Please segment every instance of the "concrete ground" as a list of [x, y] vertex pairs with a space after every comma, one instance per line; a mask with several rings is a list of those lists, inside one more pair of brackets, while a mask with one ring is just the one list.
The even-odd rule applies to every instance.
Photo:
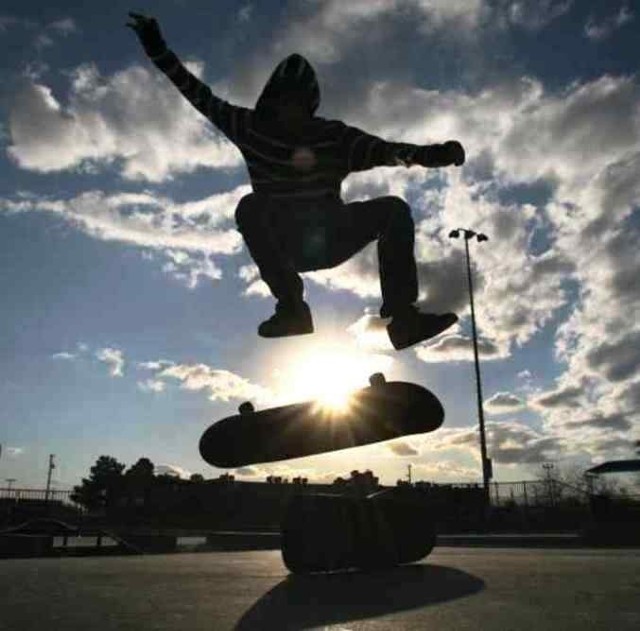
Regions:
[[640, 629], [640, 550], [541, 549], [438, 547], [421, 563], [378, 572], [311, 576], [289, 576], [278, 551], [221, 552], [98, 558], [94, 557], [1, 560], [0, 565], [0, 630], [5, 631], [120, 631], [175, 630], [186, 631], [316, 629], [351, 631], [395, 630], [474, 631], [623, 630]]

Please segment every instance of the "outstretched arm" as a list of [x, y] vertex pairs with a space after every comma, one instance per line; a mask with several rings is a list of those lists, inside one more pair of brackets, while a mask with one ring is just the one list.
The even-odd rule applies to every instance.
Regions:
[[247, 123], [249, 110], [232, 105], [214, 95], [209, 87], [201, 81], [185, 68], [173, 51], [168, 48], [161, 33], [157, 20], [137, 13], [129, 12], [132, 21], [125, 24], [136, 32], [146, 53], [155, 66], [159, 68], [191, 103], [196, 108], [227, 136], [231, 140], [235, 142], [241, 134]]
[[448, 141], [444, 144], [422, 145], [403, 143], [388, 142], [376, 136], [367, 133], [355, 127], [345, 126], [341, 142], [348, 172], [367, 170], [379, 166], [407, 166], [418, 165], [426, 167], [461, 166], [465, 160], [465, 153], [461, 144], [456, 141]]

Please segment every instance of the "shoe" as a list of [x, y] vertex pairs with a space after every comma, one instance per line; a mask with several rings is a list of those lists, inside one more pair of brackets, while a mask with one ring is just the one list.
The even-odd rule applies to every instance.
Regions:
[[439, 334], [457, 322], [458, 318], [454, 313], [437, 314], [423, 313], [419, 312], [415, 306], [411, 307], [395, 314], [390, 324], [387, 325], [387, 330], [390, 341], [397, 351], [433, 337]]
[[277, 302], [275, 312], [273, 316], [259, 325], [258, 334], [262, 337], [271, 338], [307, 334], [313, 333], [314, 329], [311, 313], [308, 305], [303, 300], [302, 302], [292, 305], [286, 305], [281, 302]]

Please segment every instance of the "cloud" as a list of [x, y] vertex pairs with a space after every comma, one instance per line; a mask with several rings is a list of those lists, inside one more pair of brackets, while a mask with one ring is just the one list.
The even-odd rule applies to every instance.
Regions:
[[223, 272], [213, 259], [214, 256], [229, 256], [240, 251], [242, 239], [232, 220], [238, 201], [250, 190], [245, 185], [229, 191], [212, 195], [199, 200], [180, 203], [150, 192], [134, 193], [123, 192], [110, 194], [99, 190], [87, 191], [68, 199], [54, 199], [26, 193], [18, 194], [12, 199], [0, 199], [0, 211], [8, 214], [38, 212], [54, 214], [91, 237], [105, 241], [114, 241], [142, 248], [151, 254], [158, 252], [165, 262], [162, 269], [191, 288], [202, 278], [218, 280]]
[[67, 35], [78, 31], [77, 25], [73, 18], [67, 17], [51, 22], [46, 27], [57, 32], [63, 35]]
[[412, 464], [412, 477], [417, 481], [425, 481], [436, 480], [440, 483], [465, 481], [474, 482], [479, 480], [482, 475], [480, 469], [465, 466], [452, 460]]
[[254, 264], [250, 264], [241, 266], [238, 271], [238, 278], [239, 278], [248, 284], [243, 294], [249, 296], [253, 295], [261, 297], [271, 297], [271, 292], [268, 286], [260, 277], [258, 267]]
[[[95, 64], [84, 64], [69, 72], [70, 87], [66, 103], [61, 103], [48, 85], [36, 80], [24, 80], [15, 92], [9, 116], [9, 131], [12, 141], [7, 150], [8, 155], [20, 168], [42, 173], [117, 168], [123, 178], [133, 181], [164, 182], [181, 173], [189, 173], [201, 168], [229, 170], [240, 166], [240, 154], [179, 92], [159, 71], [151, 67], [134, 66], [103, 78]], [[200, 78], [204, 69], [203, 63], [187, 62], [186, 66]]]
[[397, 456], [402, 456], [400, 457], [418, 455], [419, 451], [407, 441], [402, 440], [400, 441], [394, 441], [386, 444], [387, 449]]
[[251, 481], [264, 480], [269, 476], [279, 476], [292, 482], [295, 477], [305, 478], [312, 483], [316, 482], [331, 483], [337, 476], [336, 472], [323, 470], [321, 473], [312, 467], [298, 467], [285, 464], [276, 463], [259, 466], [254, 465], [237, 468], [233, 471], [234, 474], [243, 478], [250, 478]]
[[166, 383], [160, 380], [150, 379], [138, 382], [138, 388], [144, 392], [149, 392], [158, 393], [163, 392], [166, 388]]
[[235, 469], [234, 474], [243, 477], [250, 477], [254, 478], [259, 477], [264, 477], [265, 473], [264, 471], [258, 467], [252, 466], [246, 466]]
[[52, 355], [52, 359], [61, 360], [72, 360], [77, 358], [77, 355], [73, 353], [67, 352], [59, 352]]
[[243, 6], [239, 9], [237, 14], [237, 18], [239, 22], [244, 23], [250, 21], [254, 10], [254, 5], [248, 3]]
[[[488, 456], [493, 460], [494, 472], [497, 465], [513, 466], [537, 463], [560, 458], [568, 458], [577, 453], [584, 454], [579, 445], [572, 444], [564, 438], [545, 431], [534, 429], [524, 422], [513, 420], [497, 422], [490, 421], [485, 424]], [[423, 457], [441, 461], [444, 454], [448, 454], [458, 462], [470, 459], [480, 464], [480, 443], [478, 431], [475, 427], [442, 429], [431, 435], [423, 447]], [[476, 473], [476, 478], [482, 474]]]
[[554, 20], [566, 14], [573, 7], [573, 0], [507, 0], [500, 3], [503, 5], [508, 22], [531, 31], [536, 31], [542, 29]]
[[[512, 421], [514, 422], [487, 423], [487, 446], [489, 454], [495, 464], [513, 465], [518, 464], [528, 464], [544, 462], [564, 454], [564, 444], [560, 439], [535, 430], [523, 423]], [[469, 433], [466, 438], [472, 444], [479, 444], [475, 431]]]
[[109, 367], [109, 372], [112, 377], [123, 377], [123, 370], [125, 362], [123, 352], [118, 349], [106, 347], [107, 348], [100, 349], [95, 352], [95, 356], [99, 361], [108, 365]]
[[584, 395], [584, 388], [577, 386], [567, 386], [542, 393], [531, 401], [532, 405], [539, 408], [573, 408], [580, 407], [585, 400]]
[[372, 351], [389, 351], [393, 349], [388, 334], [386, 327], [391, 319], [380, 317], [371, 313], [371, 309], [367, 308], [362, 316], [356, 321], [347, 327], [347, 331], [355, 338], [358, 346], [364, 349]]
[[[15, 458], [19, 457], [24, 454], [25, 450], [23, 447], [10, 446], [3, 449], [6, 453], [7, 457], [11, 458]], [[2, 447], [0, 444], [0, 451], [2, 450], [1, 447]]]
[[154, 475], [167, 475], [182, 479], [187, 479], [191, 476], [191, 472], [187, 470], [180, 466], [173, 464], [156, 464], [154, 470]]
[[611, 382], [621, 382], [640, 373], [640, 329], [627, 332], [627, 334], [612, 342], [604, 342], [589, 350], [585, 355], [586, 364], [590, 370], [603, 376]]
[[636, 16], [631, 12], [628, 6], [622, 5], [618, 11], [598, 20], [594, 16], [590, 16], [584, 28], [584, 33], [587, 38], [592, 41], [602, 41], [609, 38], [616, 31], [626, 24], [632, 21]]
[[10, 29], [17, 27], [22, 27], [31, 29], [37, 27], [37, 23], [31, 20], [20, 18], [14, 16], [2, 15], [0, 18], [0, 33], [4, 33]]
[[[427, 363], [449, 361], [473, 361], [473, 348], [471, 339], [457, 334], [441, 336], [437, 341], [430, 344], [417, 346], [415, 350], [416, 356], [421, 360]], [[503, 357], [499, 348], [493, 343], [487, 340], [480, 339], [478, 343], [479, 356], [483, 361], [500, 359]]]
[[522, 410], [525, 406], [525, 402], [514, 394], [507, 392], [498, 392], [485, 401], [485, 407], [488, 412], [495, 414], [502, 414]]
[[192, 391], [203, 391], [207, 392], [211, 401], [222, 401], [226, 402], [233, 399], [242, 401], [249, 400], [259, 405], [269, 405], [274, 399], [274, 394], [267, 388], [252, 383], [248, 380], [228, 370], [213, 368], [205, 364], [179, 364], [162, 362], [158, 368], [149, 368], [156, 364], [148, 361], [145, 366], [154, 372], [152, 381], [164, 383], [174, 380], [180, 382], [181, 389]]

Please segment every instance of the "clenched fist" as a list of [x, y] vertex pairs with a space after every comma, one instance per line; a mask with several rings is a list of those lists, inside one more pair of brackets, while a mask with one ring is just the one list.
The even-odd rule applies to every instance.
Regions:
[[125, 24], [134, 30], [138, 36], [148, 56], [157, 56], [166, 50], [166, 44], [161, 34], [158, 22], [155, 18], [132, 12], [128, 14], [133, 20]]
[[443, 167], [452, 165], [461, 166], [465, 161], [465, 152], [463, 146], [457, 141], [451, 140], [442, 144], [426, 145], [421, 147], [415, 154], [413, 158], [413, 163], [428, 167]]

